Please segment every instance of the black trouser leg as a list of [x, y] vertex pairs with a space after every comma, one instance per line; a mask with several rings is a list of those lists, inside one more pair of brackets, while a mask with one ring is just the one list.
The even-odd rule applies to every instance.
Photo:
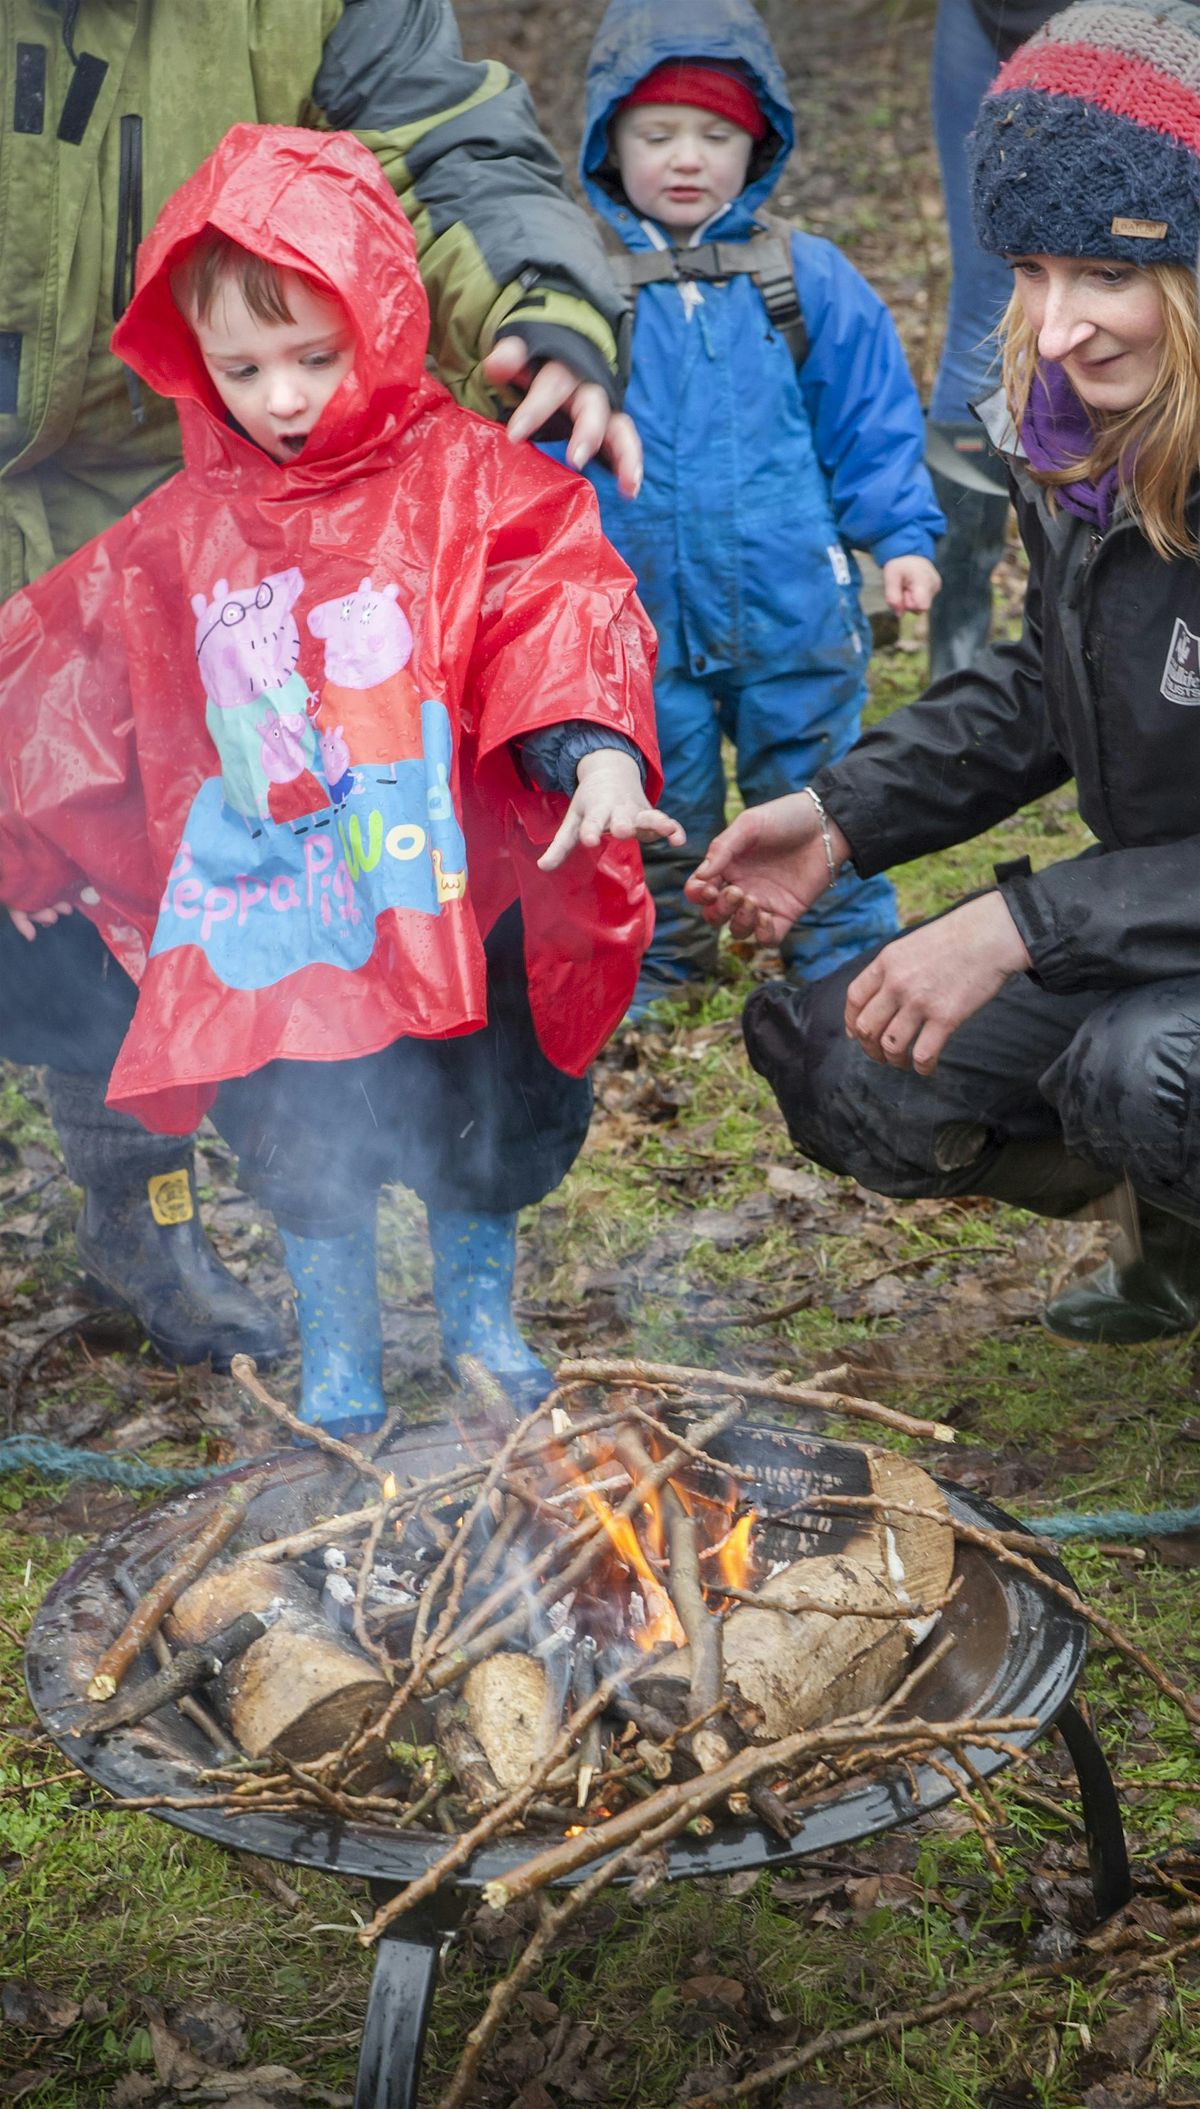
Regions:
[[1069, 1214], [1111, 1187], [1120, 1173], [1099, 1162], [1082, 1132], [1067, 1142], [1061, 1118], [1041, 1089], [1041, 1078], [1069, 1045], [1100, 998], [1051, 996], [1020, 975], [952, 1037], [932, 1077], [874, 1064], [844, 1032], [845, 991], [871, 955], [866, 955], [823, 981], [798, 988], [776, 981], [755, 992], [745, 1008], [744, 1029], [751, 1063], [772, 1084], [796, 1146], [827, 1168], [850, 1174], [871, 1190], [903, 1196], [985, 1194], [1050, 1215]]
[[374, 1056], [340, 1063], [280, 1062], [222, 1087], [212, 1117], [239, 1156], [241, 1180], [289, 1231], [315, 1237], [341, 1237], [357, 1226], [380, 1186], [397, 1180], [413, 1189], [431, 1210], [510, 1214], [541, 1200], [564, 1179], [586, 1136], [592, 1101], [590, 1079], [570, 1077], [550, 1063], [538, 1045], [529, 1010], [519, 911], [510, 909], [487, 939], [488, 1025], [477, 1032], [442, 1041], [404, 1039]]

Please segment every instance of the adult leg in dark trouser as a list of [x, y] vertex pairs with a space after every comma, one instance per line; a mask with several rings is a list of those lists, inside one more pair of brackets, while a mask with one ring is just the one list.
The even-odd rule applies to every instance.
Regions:
[[137, 991], [85, 917], [71, 915], [27, 941], [0, 911], [0, 1059], [46, 1066], [47, 1096], [69, 1175], [85, 1192], [76, 1234], [80, 1258], [92, 1293], [102, 1302], [133, 1312], [157, 1351], [168, 1361], [193, 1364], [211, 1356], [214, 1366], [226, 1369], [233, 1354], [244, 1351], [266, 1365], [285, 1351], [284, 1329], [266, 1306], [222, 1265], [206, 1239], [197, 1211], [192, 1140], [156, 1135], [103, 1103], [108, 1076], [132, 1015]]
[[1019, 975], [952, 1037], [932, 1078], [873, 1064], [844, 1033], [845, 991], [869, 954], [851, 967], [801, 991], [775, 982], [754, 993], [745, 1010], [745, 1034], [751, 1062], [771, 1082], [797, 1147], [828, 1168], [850, 1174], [870, 1189], [899, 1196], [981, 1194], [1052, 1216], [1068, 1215], [1127, 1177], [1138, 1199], [1143, 1256], [1121, 1265], [1111, 1262], [1064, 1293], [1046, 1313], [1052, 1328], [1079, 1339], [1143, 1340], [1185, 1331], [1200, 1321], [1200, 1124], [1194, 1119], [1200, 1080], [1200, 979], [1058, 996]]

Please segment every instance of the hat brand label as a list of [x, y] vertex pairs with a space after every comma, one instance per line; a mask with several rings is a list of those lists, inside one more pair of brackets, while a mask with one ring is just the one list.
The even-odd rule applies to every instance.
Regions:
[[1110, 230], [1112, 234], [1135, 239], [1158, 240], [1164, 239], [1168, 232], [1168, 223], [1164, 221], [1140, 219], [1118, 215], [1113, 217]]
[[1187, 627], [1182, 618], [1177, 617], [1159, 691], [1167, 701], [1189, 706], [1200, 706], [1200, 638]]

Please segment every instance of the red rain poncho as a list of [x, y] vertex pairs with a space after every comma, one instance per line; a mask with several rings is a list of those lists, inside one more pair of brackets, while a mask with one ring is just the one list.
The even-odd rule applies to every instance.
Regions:
[[[530, 787], [512, 755], [514, 737], [570, 719], [590, 720], [629, 736], [652, 762], [647, 792], [658, 795], [648, 630], [629, 572], [602, 537], [590, 487], [458, 406], [424, 368], [428, 315], [411, 229], [372, 155], [347, 134], [239, 126], [167, 205], [142, 250], [137, 293], [113, 340], [120, 357], [158, 392], [178, 398], [186, 467], [124, 520], [0, 609], [0, 900], [29, 911], [69, 897], [88, 913], [141, 991], [108, 1100], [169, 1132], [188, 1132], [224, 1080], [281, 1057], [331, 1061], [375, 1051], [401, 1036], [443, 1037], [476, 1030], [486, 1018], [482, 938], [513, 899], [521, 899], [533, 1020], [545, 1053], [566, 1072], [582, 1072], [627, 1005], [651, 922], [637, 845], [607, 842], [546, 877], [535, 864], [565, 811], [563, 798]], [[169, 289], [169, 271], [208, 225], [344, 301], [356, 329], [356, 359], [297, 460], [281, 467], [231, 428]]]

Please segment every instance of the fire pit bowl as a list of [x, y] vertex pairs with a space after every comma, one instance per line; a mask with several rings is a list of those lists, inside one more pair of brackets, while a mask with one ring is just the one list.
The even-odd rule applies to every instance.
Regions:
[[[1070, 1697], [1086, 1656], [1086, 1622], [1053, 1594], [975, 1545], [959, 1544], [955, 1568], [963, 1583], [937, 1629], [958, 1642], [920, 1688], [919, 1712], [933, 1722], [973, 1715], [1028, 1715], [1038, 1726], [1010, 1738], [1024, 1747], [1056, 1723], [1078, 1772], [1097, 1909], [1104, 1916], [1128, 1899], [1129, 1871], [1117, 1797], [1103, 1755]], [[260, 1460], [141, 1515], [80, 1558], [53, 1587], [33, 1621], [26, 1648], [26, 1681], [38, 1718], [70, 1759], [117, 1799], [162, 1795], [186, 1800], [213, 1754], [200, 1731], [173, 1707], [98, 1740], [80, 1732], [82, 1694], [93, 1663], [126, 1622], [130, 1586], [140, 1594], [169, 1562], [183, 1532], [193, 1533], [239, 1479], [263, 1473]], [[421, 2051], [440, 1947], [481, 1885], [510, 1871], [531, 1852], [529, 1839], [515, 1839], [484, 1848], [424, 1907], [404, 1917], [379, 1945], [358, 2072], [355, 2109], [415, 2109]], [[919, 1763], [892, 1778], [854, 1782], [795, 1814], [797, 1829], [788, 1843], [752, 1821], [720, 1820], [711, 1838], [681, 1836], [666, 1849], [671, 1878], [719, 1875], [830, 1850], [926, 1814], [952, 1797], [954, 1789], [934, 1766]], [[225, 1846], [340, 1875], [367, 1878], [379, 1903], [418, 1877], [446, 1850], [445, 1836], [321, 1814], [183, 1807], [153, 1813]], [[788, 1554], [838, 1551], [843, 1524], [794, 1512], [807, 1495], [869, 1492], [863, 1451], [777, 1426], [741, 1425], [711, 1443], [714, 1455], [755, 1475], [747, 1491], [771, 1532], [786, 1533]], [[313, 1449], [283, 1452], [249, 1505], [233, 1547], [245, 1550], [345, 1508], [355, 1474]], [[406, 1433], [382, 1458], [402, 1484], [447, 1471], [473, 1455], [470, 1429], [438, 1425]], [[1012, 1518], [946, 1483], [951, 1516], [984, 1529], [1012, 1529]], [[1006, 1763], [998, 1750], [976, 1749], [972, 1760], [986, 1777]], [[1059, 1563], [1046, 1556], [1039, 1563], [1050, 1578], [1069, 1580]]]

